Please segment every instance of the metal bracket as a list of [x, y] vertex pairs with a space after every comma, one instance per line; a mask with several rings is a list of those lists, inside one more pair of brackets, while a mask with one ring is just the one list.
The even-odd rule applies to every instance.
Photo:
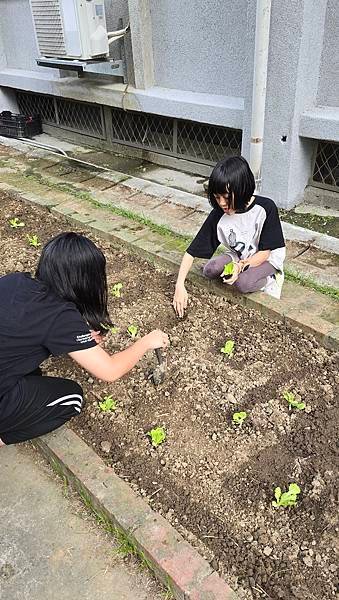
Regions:
[[60, 69], [69, 70], [78, 72], [79, 78], [85, 73], [91, 73], [101, 75], [108, 75], [116, 77], [122, 77], [126, 83], [126, 72], [125, 65], [123, 60], [106, 60], [84, 61], [68, 59], [50, 58], [41, 57], [36, 60], [38, 66]]

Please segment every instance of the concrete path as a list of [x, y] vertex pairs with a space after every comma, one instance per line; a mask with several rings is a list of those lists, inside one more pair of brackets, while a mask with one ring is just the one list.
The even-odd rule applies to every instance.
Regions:
[[129, 561], [125, 562], [114, 553], [115, 546], [110, 536], [103, 531], [70, 491], [64, 488], [60, 479], [55, 477], [36, 452], [28, 445], [4, 447], [0, 451], [0, 600], [164, 600], [164, 593], [148, 574]]

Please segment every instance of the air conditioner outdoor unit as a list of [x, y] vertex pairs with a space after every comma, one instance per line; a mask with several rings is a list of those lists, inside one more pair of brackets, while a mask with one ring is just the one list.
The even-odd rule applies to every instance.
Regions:
[[91, 60], [100, 57], [107, 57], [109, 53], [109, 48], [104, 6], [104, 0], [30, 0], [31, 7], [37, 42], [41, 56], [63, 59]]

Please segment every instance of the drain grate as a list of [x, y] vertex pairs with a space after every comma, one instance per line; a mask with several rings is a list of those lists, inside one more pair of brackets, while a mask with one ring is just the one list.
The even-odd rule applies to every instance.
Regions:
[[317, 185], [319, 187], [323, 187], [327, 189], [331, 189], [335, 191], [339, 191], [339, 143], [322, 141], [319, 141], [317, 147], [317, 151], [313, 170], [312, 183]]
[[145, 113], [126, 112], [114, 107], [111, 111], [112, 115], [112, 125], [113, 141], [139, 148], [146, 149], [204, 164], [213, 164], [219, 159], [228, 155], [240, 155], [241, 149], [242, 134], [241, 130], [230, 129], [217, 126]]

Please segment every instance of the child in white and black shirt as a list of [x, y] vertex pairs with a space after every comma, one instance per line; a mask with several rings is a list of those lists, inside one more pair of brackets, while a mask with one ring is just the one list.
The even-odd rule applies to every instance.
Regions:
[[[255, 184], [254, 177], [246, 160], [242, 157], [232, 157], [220, 161], [213, 170], [209, 181], [208, 196], [213, 209], [185, 253], [179, 271], [173, 304], [178, 314], [182, 316], [187, 304], [187, 293], [184, 285], [185, 279], [195, 257], [210, 259], [203, 268], [204, 275], [209, 278], [218, 278], [222, 275], [225, 265], [232, 261], [234, 265], [233, 275], [225, 283], [232, 285], [240, 292], [247, 293], [261, 290], [279, 299], [283, 280], [283, 264], [286, 252], [282, 229], [276, 205], [271, 199], [260, 196], [254, 196]], [[226, 248], [226, 254], [211, 258], [220, 244]]]

